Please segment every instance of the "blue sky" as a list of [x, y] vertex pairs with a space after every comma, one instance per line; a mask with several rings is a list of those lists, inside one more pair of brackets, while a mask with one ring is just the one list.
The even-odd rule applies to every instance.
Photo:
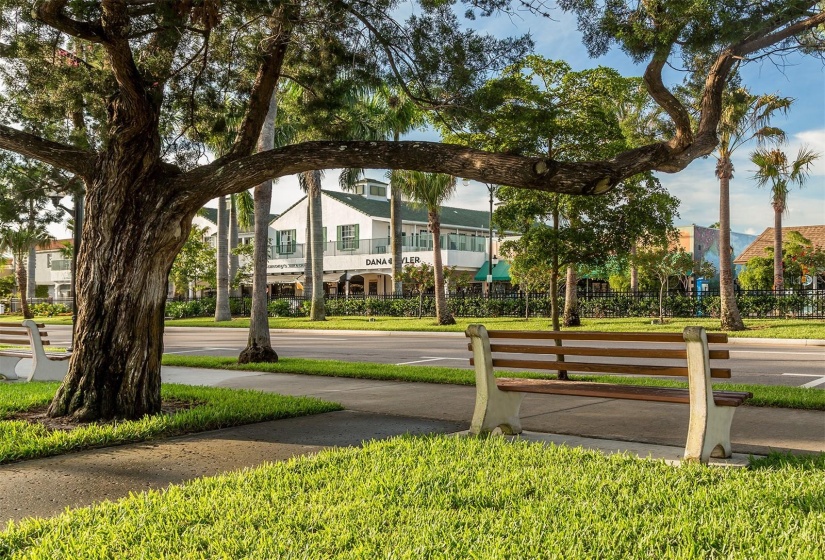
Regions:
[[[825, 70], [820, 62], [812, 57], [795, 55], [785, 59], [783, 69], [769, 61], [749, 63], [743, 70], [744, 84], [754, 93], [775, 93], [796, 99], [789, 115], [774, 119], [773, 124], [785, 130], [788, 137], [787, 153], [794, 155], [803, 144], [825, 153]], [[643, 66], [636, 66], [616, 47], [604, 57], [591, 60], [584, 47], [573, 17], [557, 11], [552, 16], [559, 21], [549, 21], [525, 14], [523, 18], [515, 17], [480, 18], [474, 22], [475, 27], [500, 37], [529, 32], [534, 39], [537, 53], [546, 57], [566, 60], [576, 71], [601, 65], [613, 67], [626, 76], [639, 76], [643, 71]], [[695, 161], [685, 170], [677, 174], [658, 174], [661, 181], [681, 202], [677, 225], [695, 224], [705, 226], [718, 222], [718, 183], [714, 175], [715, 160], [710, 157]], [[735, 176], [731, 184], [731, 222], [733, 231], [756, 234], [773, 225], [773, 214], [767, 190], [757, 189], [752, 177], [755, 170], [748, 157], [755, 146], [745, 144], [734, 155]], [[825, 155], [816, 164], [804, 189], [790, 192], [788, 211], [783, 220], [785, 226], [825, 224]], [[483, 210], [488, 208], [488, 195], [484, 185], [472, 183], [467, 186], [459, 184], [457, 194], [446, 204], [461, 207]], [[302, 196], [293, 177], [280, 179], [273, 193], [273, 213], [281, 212]], [[433, 131], [420, 131], [409, 135], [410, 139], [439, 140]], [[331, 170], [326, 176], [323, 188], [337, 190], [337, 174]], [[369, 176], [384, 180], [382, 171], [368, 171]], [[682, 78], [673, 73], [675, 81]]]

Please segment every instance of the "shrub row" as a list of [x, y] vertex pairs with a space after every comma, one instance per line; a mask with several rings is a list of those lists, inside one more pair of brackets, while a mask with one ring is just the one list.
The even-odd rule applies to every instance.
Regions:
[[[402, 298], [375, 296], [326, 299], [325, 305], [327, 316], [367, 316], [418, 317], [420, 305], [422, 316], [435, 316], [435, 303], [433, 295], [425, 295], [420, 302], [416, 295]], [[820, 294], [742, 294], [737, 295], [738, 306], [743, 317], [757, 318], [778, 317], [821, 317], [825, 315], [825, 298]], [[602, 294], [591, 298], [579, 297], [578, 308], [580, 317], [595, 318], [656, 317], [659, 313], [658, 293], [634, 294]], [[489, 298], [482, 296], [452, 296], [447, 299], [449, 312], [458, 317], [525, 317], [525, 298], [521, 293]], [[697, 298], [687, 294], [669, 293], [663, 298], [663, 314], [668, 317], [720, 317], [720, 296], [713, 294]], [[215, 298], [205, 298], [198, 300], [167, 302], [166, 315], [172, 318], [183, 318], [214, 315], [215, 309]], [[301, 298], [272, 299], [268, 305], [269, 315], [275, 317], [299, 317], [309, 315], [310, 302]], [[530, 316], [550, 316], [550, 298], [543, 294], [530, 296], [526, 302]], [[231, 313], [236, 316], [250, 315], [251, 298], [230, 298]], [[565, 298], [559, 297], [559, 309], [563, 308]]]

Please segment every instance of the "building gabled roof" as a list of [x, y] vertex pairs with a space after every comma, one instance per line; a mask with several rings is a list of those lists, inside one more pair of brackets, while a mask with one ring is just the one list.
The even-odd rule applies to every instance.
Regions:
[[[205, 218], [217, 226], [217, 208], [203, 207], [201, 210], [201, 215]], [[254, 216], [255, 215], [251, 216], [252, 221], [252, 225], [247, 228], [239, 227], [239, 231], [245, 233], [254, 231]], [[269, 219], [268, 223], [270, 223], [280, 216], [277, 214], [269, 214]]]
[[51, 251], [55, 251], [63, 249], [69, 246], [73, 243], [73, 239], [67, 239], [63, 240], [51, 240], [43, 245], [39, 245], [35, 248], [37, 252]]
[[[322, 193], [370, 217], [390, 220], [390, 200], [378, 200], [350, 193], [323, 190]], [[486, 230], [489, 226], [489, 212], [443, 206], [440, 209], [440, 219], [442, 227], [460, 227]], [[428, 217], [426, 208], [409, 202], [403, 201], [401, 213], [403, 221], [427, 223]]]
[[[748, 260], [754, 257], [766, 257], [770, 254], [765, 249], [773, 246], [773, 242], [774, 228], [767, 228], [764, 232], [739, 255], [734, 261], [735, 264], [746, 264]], [[810, 240], [813, 245], [825, 249], [825, 225], [816, 225], [812, 226], [782, 227], [783, 240], [785, 240], [788, 233], [794, 231], [798, 232], [804, 237]]]

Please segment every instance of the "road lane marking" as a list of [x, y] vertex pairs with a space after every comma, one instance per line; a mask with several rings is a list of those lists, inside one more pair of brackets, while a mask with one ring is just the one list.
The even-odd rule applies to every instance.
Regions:
[[419, 363], [435, 361], [442, 359], [443, 358], [427, 358], [427, 359], [405, 362], [394, 364], [397, 365], [406, 365]]
[[802, 387], [807, 388], [811, 388], [815, 387], [819, 385], [825, 384], [825, 377], [821, 377], [821, 378], [815, 380], [808, 383], [802, 385]]
[[200, 348], [187, 350], [164, 352], [164, 354], [176, 354], [194, 352], [210, 351], [217, 350], [229, 350], [236, 351], [239, 349], [234, 347], [232, 348]]
[[813, 374], [791, 373], [783, 373], [782, 375], [788, 376], [805, 377], [816, 377], [816, 379], [800, 386], [806, 388], [811, 388], [816, 387], [820, 385], [825, 384], [825, 376], [821, 376], [820, 374]]
[[422, 357], [421, 360], [412, 361], [394, 364], [397, 365], [407, 365], [434, 361], [445, 360], [452, 360], [465, 361], [468, 359], [466, 358], [442, 357]]

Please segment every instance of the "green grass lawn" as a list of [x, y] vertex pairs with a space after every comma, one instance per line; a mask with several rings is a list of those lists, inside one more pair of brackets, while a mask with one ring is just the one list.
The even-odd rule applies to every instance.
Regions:
[[[514, 330], [550, 330], [550, 321], [546, 318], [526, 320], [522, 318], [456, 318], [457, 324], [450, 326], [438, 326], [433, 318], [385, 317], [372, 317], [352, 316], [348, 317], [334, 317], [322, 322], [314, 322], [306, 318], [269, 318], [270, 328], [277, 329], [425, 331], [434, 332], [463, 332], [470, 323], [482, 323], [489, 329]], [[637, 331], [648, 332], [681, 332], [685, 326], [694, 325], [703, 326], [709, 331], [720, 331], [719, 319], [678, 318], [668, 320], [665, 325], [652, 324], [650, 319], [639, 318], [617, 319], [588, 319], [584, 318], [581, 327], [563, 330], [587, 330], [617, 332]], [[747, 331], [728, 333], [731, 338], [742, 337], [807, 339], [825, 339], [825, 322], [814, 320], [755, 319], [746, 321]], [[227, 322], [216, 322], [210, 317], [166, 321], [166, 326], [209, 327], [226, 327], [249, 328], [249, 318], [237, 318]]]
[[[386, 380], [474, 385], [475, 377], [472, 369], [467, 369], [432, 366], [404, 365], [297, 358], [283, 358], [277, 363], [238, 364], [235, 357], [164, 355], [162, 364], [171, 366], [270, 372]], [[714, 382], [714, 388], [752, 392], [754, 397], [746, 402], [751, 406], [760, 406], [825, 410], [825, 389], [725, 383]], [[583, 375], [572, 375], [571, 378], [578, 380], [670, 387], [688, 387], [686, 382], [660, 378]], [[537, 372], [496, 372], [497, 377], [519, 377], [538, 378], [547, 376]]]
[[481, 559], [582, 558], [804, 558], [810, 560], [825, 559], [825, 455], [794, 459], [777, 457], [739, 469], [687, 465], [677, 468], [658, 462], [584, 450], [507, 441], [505, 438], [401, 437], [367, 444], [362, 448], [340, 449], [235, 473], [211, 477], [73, 511], [45, 520], [25, 520], [0, 533], [0, 556], [13, 559], [196, 558], [406, 558]]
[[14, 461], [54, 455], [84, 449], [130, 443], [257, 422], [339, 410], [343, 408], [338, 404], [305, 397], [292, 397], [260, 392], [166, 384], [162, 385], [162, 398], [195, 404], [191, 408], [172, 414], [161, 414], [134, 421], [121, 421], [110, 424], [89, 424], [70, 431], [48, 430], [42, 425], [8, 418], [16, 413], [44, 406], [50, 402], [59, 384], [55, 382], [32, 382], [28, 383], [0, 383], [0, 464]]
[[[469, 323], [482, 323], [490, 329], [515, 330], [549, 330], [551, 321], [547, 318], [536, 318], [528, 320], [510, 317], [496, 318], [456, 318], [457, 324], [452, 326], [438, 326], [433, 318], [395, 317], [375, 317], [349, 316], [345, 317], [333, 317], [323, 322], [313, 322], [306, 318], [269, 318], [270, 328], [277, 329], [420, 331], [439, 332], [463, 332]], [[747, 330], [727, 333], [732, 337], [810, 339], [825, 339], [825, 322], [817, 320], [779, 319], [745, 319]], [[665, 325], [653, 325], [650, 318], [598, 319], [583, 318], [581, 327], [564, 330], [588, 330], [618, 332], [636, 331], [651, 332], [681, 332], [685, 326], [694, 325], [702, 326], [711, 331], [720, 331], [720, 319], [679, 318], [669, 319]], [[215, 322], [213, 317], [166, 320], [166, 326], [249, 328], [249, 318], [243, 317], [226, 322]], [[71, 325], [71, 317], [37, 317], [36, 321], [50, 324]]]

